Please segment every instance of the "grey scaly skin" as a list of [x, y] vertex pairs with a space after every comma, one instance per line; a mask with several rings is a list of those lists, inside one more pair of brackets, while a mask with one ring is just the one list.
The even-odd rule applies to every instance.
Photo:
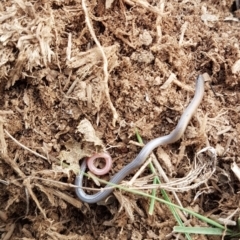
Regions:
[[[124, 167], [117, 173], [113, 176], [109, 182], [114, 184], [118, 184], [128, 175], [143, 164], [147, 158], [154, 149], [159, 146], [173, 143], [180, 139], [184, 132], [195, 111], [196, 111], [202, 100], [204, 93], [204, 80], [202, 75], [199, 75], [196, 82], [195, 93], [194, 97], [188, 106], [183, 113], [175, 129], [169, 134], [152, 140], [145, 145], [135, 159]], [[84, 202], [92, 204], [103, 200], [110, 195], [113, 190], [110, 184], [107, 185], [100, 191], [92, 195], [86, 194], [82, 187], [83, 178], [86, 168], [86, 160], [84, 160], [81, 165], [81, 169], [79, 175], [77, 175], [75, 181], [75, 185], [77, 186], [76, 191], [78, 198]]]

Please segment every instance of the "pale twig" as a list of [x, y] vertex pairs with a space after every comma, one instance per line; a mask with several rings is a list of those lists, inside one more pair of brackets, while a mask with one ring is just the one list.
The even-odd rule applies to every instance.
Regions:
[[164, 12], [165, 4], [165, 0], [160, 0], [159, 4], [158, 2], [159, 11], [161, 14], [157, 16], [156, 22], [155, 26], [156, 25], [157, 40], [157, 44], [161, 44], [162, 38], [162, 30], [161, 26], [163, 25], [162, 22], [162, 16]]
[[9, 182], [5, 181], [1, 179], [0, 178], [0, 183], [7, 185], [9, 185]]
[[34, 151], [22, 144], [11, 135], [8, 131], [4, 129], [4, 131], [7, 135], [9, 137], [17, 144], [23, 148], [24, 149], [30, 152], [36, 156], [37, 156], [46, 160], [48, 160], [48, 158]]
[[141, 174], [149, 164], [152, 160], [151, 156], [150, 156], [136, 173], [132, 178], [127, 184], [127, 185], [131, 186]]
[[85, 1], [86, 0], [82, 0], [82, 7], [85, 14], [85, 20], [91, 35], [100, 51], [103, 59], [103, 66], [104, 80], [103, 82], [104, 86], [104, 91], [108, 102], [113, 114], [113, 126], [115, 126], [115, 124], [118, 119], [118, 115], [116, 110], [111, 101], [109, 92], [108, 81], [109, 76], [108, 69], [108, 61], [104, 51], [101, 45], [96, 36], [93, 28], [91, 23], [87, 7]]
[[29, 189], [25, 188], [26, 200], [26, 211], [25, 215], [27, 216], [29, 211], [29, 195], [28, 190]]
[[[137, 5], [147, 9], [147, 10], [156, 14], [160, 16], [164, 16], [164, 15], [168, 14], [168, 12], [164, 12], [166, 13], [161, 12], [159, 8], [157, 7], [155, 7], [148, 3], [147, 1], [143, 0], [131, 0], [131, 2], [135, 3]], [[126, 1], [128, 0], [124, 0]]]
[[189, 92], [194, 92], [194, 89], [183, 83], [179, 81], [174, 73], [171, 73], [168, 78], [161, 87], [161, 89], [164, 89], [165, 90], [170, 87], [171, 84], [173, 83], [185, 90]]
[[181, 88], [189, 92], [193, 93], [194, 91], [194, 89], [188, 85], [187, 85], [180, 81], [176, 78], [173, 80], [173, 83], [180, 87]]
[[15, 113], [11, 110], [0, 110], [0, 115], [12, 114]]
[[0, 150], [3, 154], [7, 154], [7, 145], [5, 140], [4, 135], [3, 125], [5, 121], [4, 117], [0, 116]]
[[67, 60], [70, 60], [71, 59], [71, 55], [72, 43], [72, 35], [73, 34], [69, 33], [68, 38], [68, 43], [66, 51]]
[[183, 44], [184, 35], [186, 31], [188, 26], [188, 22], [186, 22], [182, 25], [181, 29], [181, 33], [179, 41], [179, 46], [182, 46]]
[[[58, 181], [50, 179], [46, 179], [39, 177], [30, 177], [31, 179], [35, 179], [43, 181], [45, 181], [55, 184], [54, 186], [61, 185], [68, 187], [75, 188], [80, 188], [86, 190], [97, 191], [101, 191], [102, 188], [98, 188], [86, 187], [79, 187], [79, 186], [67, 183], [65, 183]], [[103, 189], [107, 189], [116, 188], [113, 186], [109, 187]], [[102, 182], [101, 179], [98, 179], [98, 180]], [[106, 183], [105, 180], [104, 183]]]
[[83, 203], [79, 201], [79, 200], [75, 198], [70, 196], [70, 195], [58, 190], [50, 188], [48, 188], [50, 192], [51, 191], [53, 194], [53, 195], [57, 196], [59, 199], [63, 199], [65, 201], [69, 203], [77, 208], [81, 208], [83, 205]]

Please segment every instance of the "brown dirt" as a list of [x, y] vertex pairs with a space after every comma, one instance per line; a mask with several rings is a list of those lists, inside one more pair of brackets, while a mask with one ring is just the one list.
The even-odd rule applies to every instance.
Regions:
[[[73, 185], [79, 159], [106, 148], [113, 157], [114, 165], [109, 175], [112, 175], [133, 159], [141, 149], [130, 141], [136, 141], [135, 128], [138, 129], [145, 142], [168, 133], [175, 127], [180, 116], [192, 97], [196, 77], [203, 72], [210, 76], [206, 83], [204, 99], [181, 140], [156, 151], [156, 155], [170, 178], [183, 178], [194, 165], [194, 157], [198, 151], [207, 146], [213, 147], [218, 154], [215, 174], [205, 183], [186, 192], [177, 193], [184, 206], [211, 218], [229, 218], [234, 221], [238, 220], [239, 195], [240, 181], [230, 168], [233, 163], [240, 164], [239, 154], [240, 126], [239, 122], [240, 106], [240, 33], [239, 10], [234, 12], [233, 0], [183, 1], [147, 1], [143, 0], [87, 1], [90, 22], [107, 58], [109, 77], [103, 70], [102, 56], [86, 23], [81, 1], [71, 0], [66, 1], [56, 0], [44, 1], [9, 0], [0, 2], [0, 146], [1, 150], [0, 163], [0, 239], [175, 239], [172, 230], [177, 224], [166, 205], [156, 203], [153, 216], [148, 214], [149, 200], [129, 193], [115, 191], [115, 196], [109, 205], [90, 205], [80, 202], [75, 195]], [[205, 226], [199, 220], [189, 217], [188, 226]], [[85, 133], [78, 130], [83, 122], [91, 122]], [[33, 154], [23, 146], [41, 154], [44, 158]], [[204, 236], [193, 236], [193, 239], [214, 239]], [[22, 146], [12, 140], [10, 136], [14, 137]], [[87, 136], [93, 126], [93, 135]], [[122, 206], [124, 202], [129, 202], [130, 206]]]

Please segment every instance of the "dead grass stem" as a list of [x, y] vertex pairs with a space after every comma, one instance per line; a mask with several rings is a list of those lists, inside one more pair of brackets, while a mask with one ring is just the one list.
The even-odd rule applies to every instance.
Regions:
[[94, 41], [99, 49], [103, 59], [103, 69], [104, 77], [103, 82], [104, 90], [109, 106], [112, 111], [113, 116], [113, 120], [112, 122], [113, 126], [115, 126], [118, 119], [118, 114], [110, 98], [108, 83], [109, 76], [108, 69], [108, 61], [104, 51], [100, 43], [97, 38], [92, 25], [90, 19], [88, 11], [85, 0], [82, 0], [82, 4], [83, 10], [85, 14], [85, 20], [88, 27], [91, 35], [94, 40]]

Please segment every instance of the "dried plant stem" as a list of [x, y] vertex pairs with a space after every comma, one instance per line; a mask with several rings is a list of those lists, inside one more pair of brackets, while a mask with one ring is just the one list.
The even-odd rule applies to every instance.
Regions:
[[127, 185], [131, 186], [141, 174], [145, 169], [147, 166], [148, 168], [149, 163], [152, 162], [152, 156], [150, 156], [147, 160], [135, 174], [132, 178], [127, 184]]
[[1, 179], [0, 178], [0, 183], [1, 183], [5, 185], [9, 185], [9, 182], [5, 181]]
[[36, 204], [41, 213], [43, 214], [44, 218], [46, 218], [46, 216], [45, 212], [40, 205], [40, 204], [35, 194], [32, 190], [32, 187], [30, 183], [29, 179], [27, 179], [25, 174], [21, 171], [16, 162], [14, 161], [9, 157], [5, 154], [2, 154], [0, 151], [0, 158], [4, 160], [8, 165], [12, 167], [17, 174], [22, 178], [26, 180], [23, 181], [23, 185], [27, 188], [28, 192], [29, 193]]
[[28, 190], [29, 189], [25, 188], [26, 200], [26, 211], [25, 215], [27, 216], [29, 212], [29, 195]]
[[8, 230], [4, 237], [0, 239], [7, 240], [11, 239], [12, 236], [15, 228], [17, 226], [15, 225], [17, 224], [13, 223], [9, 225], [11, 226], [8, 227]]
[[132, 6], [134, 2], [135, 4], [144, 8], [151, 12], [156, 14], [160, 16], [164, 15], [163, 14], [161, 11], [160, 12], [158, 7], [155, 7], [150, 4], [145, 0], [123, 0], [128, 3], [130, 2]]
[[183, 45], [184, 35], [186, 31], [188, 26], [188, 22], [186, 22], [182, 25], [181, 29], [181, 33], [179, 41], [179, 46], [182, 46]]
[[[152, 156], [153, 154], [152, 159], [153, 163], [155, 167], [156, 167], [159, 174], [164, 180], [167, 184], [169, 181], [169, 179], [165, 172], [161, 166], [161, 165], [158, 161], [155, 155], [153, 153]], [[180, 199], [179, 198], [175, 191], [172, 191], [172, 193], [179, 206], [183, 207], [183, 206]], [[181, 217], [181, 218], [186, 220], [185, 218], [179, 210], [178, 213]], [[185, 212], [184, 214], [186, 214]]]
[[82, 4], [83, 10], [85, 14], [85, 20], [91, 35], [94, 40], [94, 41], [99, 49], [103, 59], [103, 71], [104, 75], [103, 86], [105, 94], [107, 98], [108, 103], [112, 111], [113, 117], [113, 126], [115, 126], [116, 122], [118, 119], [118, 115], [116, 110], [112, 103], [111, 99], [110, 98], [108, 83], [109, 74], [108, 71], [108, 63], [107, 58], [103, 49], [95, 34], [93, 27], [91, 23], [85, 0], [82, 0]]
[[8, 131], [4, 129], [4, 131], [7, 135], [9, 137], [18, 145], [24, 149], [30, 152], [36, 156], [42, 158], [46, 160], [48, 160], [48, 158], [42, 155], [37, 153], [37, 152], [34, 151], [22, 144], [11, 135]]
[[[2, 150], [0, 150], [2, 154], [7, 154], [7, 145], [5, 140], [4, 135], [3, 125], [5, 120], [4, 119], [1, 115], [0, 117], [0, 149]], [[1, 114], [1, 111], [0, 113]]]
[[[69, 183], [64, 183], [56, 180], [48, 179], [42, 177], [38, 177], [32, 176], [34, 177], [30, 176], [31, 180], [34, 179], [42, 181], [43, 183], [46, 182], [47, 182], [48, 186], [51, 185], [53, 187], [60, 188], [61, 190], [61, 186], [66, 187], [66, 189], [71, 188], [80, 188], [80, 187]], [[101, 191], [101, 188], [85, 187], [81, 187], [83, 189], [93, 191]], [[109, 182], [102, 180], [96, 177], [96, 179], [98, 179], [98, 181], [106, 184]], [[107, 188], [104, 189], [116, 188], [111, 186]], [[90, 175], [86, 174], [87, 177], [90, 177], [88, 176]]]
[[[144, 170], [149, 163], [152, 162], [156, 168], [158, 172], [158, 175], [162, 177], [167, 184], [169, 181], [169, 179], [166, 174], [162, 168], [155, 155], [152, 153], [148, 159], [144, 164], [138, 171], [127, 185], [129, 185], [131, 186], [136, 179]], [[182, 204], [175, 191], [172, 191], [173, 194], [178, 204], [182, 207]], [[131, 141], [132, 144], [137, 145], [143, 147], [144, 145], [143, 143], [139, 143]], [[156, 183], [155, 187], [158, 186]]]

